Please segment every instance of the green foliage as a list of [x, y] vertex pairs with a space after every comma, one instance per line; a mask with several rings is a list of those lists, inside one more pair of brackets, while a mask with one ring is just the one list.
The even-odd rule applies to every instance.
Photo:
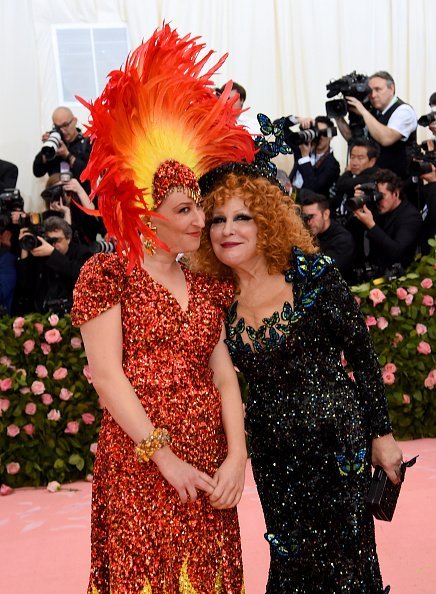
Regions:
[[102, 413], [97, 395], [90, 382], [86, 358], [79, 330], [71, 326], [70, 318], [35, 314], [31, 314], [23, 318], [0, 317], [0, 483], [15, 487], [30, 485], [44, 485], [51, 481], [67, 482], [83, 478], [92, 473], [93, 461]]

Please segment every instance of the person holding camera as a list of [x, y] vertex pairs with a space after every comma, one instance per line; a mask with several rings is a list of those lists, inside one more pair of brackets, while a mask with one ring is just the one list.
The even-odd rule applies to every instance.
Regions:
[[422, 186], [421, 192], [422, 200], [425, 205], [424, 216], [424, 221], [420, 238], [421, 253], [428, 254], [430, 250], [428, 240], [434, 238], [436, 234], [436, 153], [435, 151], [433, 161], [424, 163], [424, 167], [421, 167], [421, 172], [419, 175], [419, 181]]
[[332, 212], [337, 211], [339, 215], [344, 215], [346, 211], [345, 207], [345, 203], [348, 198], [354, 195], [355, 186], [372, 181], [378, 169], [376, 162], [380, 153], [378, 145], [367, 139], [363, 138], [357, 138], [351, 144], [349, 160], [347, 169], [338, 179], [336, 183], [331, 189], [329, 197], [330, 208]]
[[[60, 106], [54, 110], [52, 117], [53, 123], [53, 127], [52, 131], [44, 133], [42, 137], [43, 145], [40, 151], [36, 156], [33, 163], [33, 174], [37, 177], [42, 177], [46, 174], [51, 175], [54, 173], [59, 173], [61, 169], [61, 163], [67, 163], [71, 172], [73, 177], [79, 180], [82, 172], [85, 168], [88, 162], [91, 150], [90, 139], [83, 136], [80, 129], [77, 126], [77, 119], [69, 108]], [[85, 183], [84, 188], [89, 192], [89, 187]]]
[[[369, 200], [358, 187], [354, 196], [361, 199], [361, 207], [354, 209], [354, 217], [364, 226], [369, 244], [368, 260], [374, 271], [374, 275], [382, 274], [396, 264], [400, 264], [403, 269], [407, 268], [413, 260], [417, 249], [422, 225], [422, 219], [418, 210], [403, 197], [402, 192], [403, 181], [393, 172], [386, 169], [382, 169], [377, 172], [375, 178], [377, 193]], [[375, 204], [375, 212], [370, 208], [371, 204]]]
[[[389, 169], [404, 179], [407, 177], [409, 164], [408, 151], [416, 140], [417, 116], [412, 107], [400, 99], [396, 94], [395, 83], [391, 75], [385, 71], [378, 71], [368, 78], [369, 96], [370, 105], [369, 110], [358, 98], [347, 96], [346, 99], [350, 112], [358, 114], [363, 118], [369, 138], [380, 145], [380, 155], [376, 162], [379, 167]], [[346, 140], [350, 140], [352, 136], [351, 129], [342, 116], [336, 118], [337, 125], [341, 133]]]
[[23, 315], [27, 313], [36, 312], [44, 313], [51, 312], [61, 315], [68, 313], [72, 305], [72, 293], [82, 265], [91, 255], [87, 247], [72, 241], [72, 228], [65, 220], [58, 216], [53, 216], [46, 219], [43, 226], [24, 227], [20, 230], [19, 239], [21, 250], [20, 258], [17, 263], [17, 292], [15, 302], [16, 313]]
[[312, 142], [304, 143], [296, 145], [294, 142], [295, 134], [284, 128], [286, 143], [293, 148], [294, 156], [294, 165], [289, 177], [293, 188], [304, 188], [328, 196], [330, 188], [338, 178], [340, 171], [340, 166], [333, 154], [330, 144], [336, 130], [331, 119], [324, 116], [317, 116], [315, 120], [301, 119], [301, 128], [307, 127], [308, 123], [313, 124], [316, 131], [315, 137]]

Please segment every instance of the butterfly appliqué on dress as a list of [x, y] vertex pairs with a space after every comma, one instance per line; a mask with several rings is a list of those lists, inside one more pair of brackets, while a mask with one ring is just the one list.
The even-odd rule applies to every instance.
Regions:
[[366, 455], [366, 449], [360, 449], [352, 458], [348, 458], [342, 454], [337, 454], [335, 455], [338, 466], [339, 472], [342, 476], [348, 476], [354, 474], [359, 474], [363, 472], [364, 468], [364, 463]]
[[277, 535], [270, 533], [265, 533], [264, 537], [270, 545], [279, 555], [283, 557], [296, 556], [298, 553], [300, 545], [300, 532], [298, 529], [291, 532], [290, 538]]

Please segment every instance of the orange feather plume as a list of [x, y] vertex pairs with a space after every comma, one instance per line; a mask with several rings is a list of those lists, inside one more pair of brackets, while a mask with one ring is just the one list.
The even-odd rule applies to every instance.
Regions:
[[110, 236], [117, 238], [117, 249], [129, 256], [129, 270], [143, 257], [141, 234], [144, 239], [151, 238], [159, 247], [164, 247], [142, 219], [158, 215], [154, 212], [157, 196], [153, 196], [153, 180], [159, 165], [171, 159], [189, 167], [197, 178], [216, 166], [235, 161], [251, 162], [254, 158], [255, 149], [253, 140], [248, 132], [235, 121], [240, 112], [233, 107], [237, 97], [229, 99], [232, 84], [230, 81], [219, 98], [215, 95], [211, 78], [227, 58], [227, 53], [202, 75], [201, 72], [213, 52], [209, 51], [201, 60], [197, 58], [205, 46], [189, 35], [182, 38], [165, 23], [162, 28], [155, 31], [149, 40], [138, 47], [127, 59], [124, 69], [112, 71], [107, 84], [100, 97], [92, 104], [78, 98], [90, 111], [90, 121], [85, 134], [91, 137], [92, 147], [91, 157], [81, 179], [90, 179], [93, 198], [98, 192], [99, 210]]

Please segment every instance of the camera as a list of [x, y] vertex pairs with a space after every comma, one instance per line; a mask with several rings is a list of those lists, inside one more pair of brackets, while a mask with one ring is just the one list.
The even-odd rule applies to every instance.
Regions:
[[409, 172], [411, 176], [418, 177], [432, 172], [434, 165], [436, 168], [436, 151], [432, 145], [433, 150], [429, 150], [429, 141], [425, 141], [419, 145], [415, 143], [412, 148], [411, 155], [412, 159], [409, 165]]
[[43, 312], [48, 313], [54, 313], [60, 317], [61, 317], [69, 313], [72, 307], [72, 303], [70, 299], [66, 297], [62, 298], [54, 299], [47, 299], [43, 301], [42, 308]]
[[93, 254], [100, 253], [114, 253], [116, 248], [112, 240], [108, 242], [103, 240], [97, 240], [90, 243], [88, 247], [89, 251]]
[[59, 202], [60, 199], [64, 197], [64, 190], [62, 185], [58, 184], [46, 189], [41, 193], [41, 197], [45, 200], [50, 204], [54, 202]]
[[19, 240], [19, 245], [22, 250], [30, 251], [41, 245], [41, 243], [37, 236], [43, 237], [44, 233], [44, 227], [40, 221], [40, 216], [37, 212], [29, 215], [28, 214], [25, 218], [21, 219], [20, 226], [23, 228], [27, 228], [28, 232]]
[[348, 111], [348, 105], [345, 96], [353, 97], [365, 104], [369, 102], [369, 95], [368, 76], [357, 73], [354, 71], [336, 80], [331, 81], [326, 85], [327, 93], [327, 98], [331, 98], [342, 93], [343, 98], [335, 99], [325, 102], [327, 116], [332, 118], [345, 117], [349, 112], [349, 124], [354, 137], [363, 136], [364, 124], [363, 119], [357, 114]]
[[49, 136], [42, 146], [41, 151], [42, 155], [46, 158], [47, 161], [50, 161], [54, 159], [59, 148], [61, 143], [62, 139], [61, 133], [55, 127], [50, 131]]
[[291, 146], [298, 146], [302, 144], [308, 144], [317, 140], [321, 137], [326, 137], [331, 138], [337, 136], [337, 128], [333, 126], [334, 127], [328, 127], [325, 129], [319, 129], [317, 126], [295, 132], [289, 132], [286, 138], [286, 142]]
[[365, 193], [361, 196], [354, 196], [350, 198], [346, 201], [346, 205], [347, 209], [353, 212], [361, 208], [366, 205], [370, 208], [375, 205], [383, 198], [383, 194], [377, 190], [377, 186], [376, 182], [369, 182], [360, 184], [360, 189]]
[[11, 223], [11, 213], [15, 211], [22, 211], [24, 207], [24, 201], [21, 195], [19, 190], [14, 188], [4, 189], [0, 194], [0, 227], [4, 227]]
[[427, 127], [431, 124], [436, 121], [436, 108], [432, 108], [432, 110], [430, 113], [422, 115], [418, 120], [418, 125], [423, 127]]

